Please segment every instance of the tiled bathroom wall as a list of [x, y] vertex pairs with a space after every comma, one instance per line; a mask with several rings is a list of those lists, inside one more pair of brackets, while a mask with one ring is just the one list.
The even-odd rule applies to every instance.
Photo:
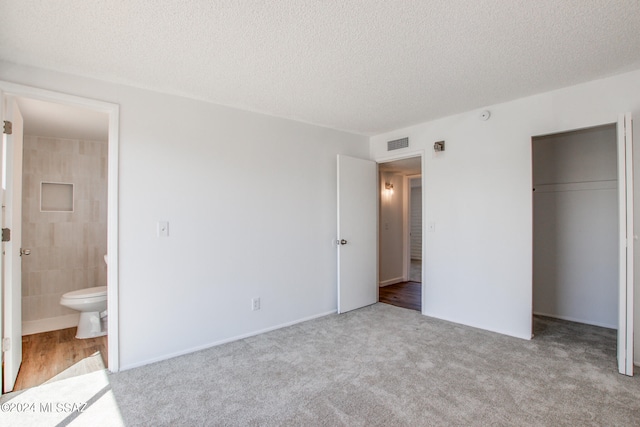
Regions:
[[[107, 142], [61, 139], [24, 135], [23, 187], [23, 224], [22, 247], [31, 250], [31, 255], [22, 257], [22, 314], [23, 322], [35, 321], [78, 313], [59, 304], [60, 297], [66, 292], [89, 287], [106, 285], [106, 266], [103, 257], [107, 250]], [[41, 211], [41, 182], [73, 184], [73, 211]]]

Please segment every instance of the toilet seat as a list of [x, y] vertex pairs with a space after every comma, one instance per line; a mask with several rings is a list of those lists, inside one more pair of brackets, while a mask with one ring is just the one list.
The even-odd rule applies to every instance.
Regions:
[[81, 299], [98, 297], [102, 297], [107, 295], [107, 286], [99, 286], [98, 287], [94, 287], [68, 292], [62, 296], [66, 299]]
[[106, 312], [107, 306], [107, 286], [98, 286], [69, 292], [64, 294], [60, 299], [60, 304], [70, 309], [81, 312], [78, 322], [76, 337], [80, 339], [102, 336], [107, 334], [106, 328], [101, 319], [101, 313]]

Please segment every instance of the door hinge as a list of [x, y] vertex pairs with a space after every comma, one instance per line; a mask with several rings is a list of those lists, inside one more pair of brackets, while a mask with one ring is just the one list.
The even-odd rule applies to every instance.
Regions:
[[2, 228], [1, 239], [2, 242], [6, 242], [10, 241], [11, 235], [11, 230], [8, 228]]
[[4, 124], [3, 133], [9, 135], [13, 134], [12, 133], [12, 122], [10, 121], [6, 121], [5, 119]]
[[2, 341], [2, 351], [4, 352], [9, 351], [11, 346], [10, 343], [10, 337], [4, 337]]

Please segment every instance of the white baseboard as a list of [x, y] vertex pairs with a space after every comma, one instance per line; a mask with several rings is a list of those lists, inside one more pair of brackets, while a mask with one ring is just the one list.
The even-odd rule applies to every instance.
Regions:
[[77, 326], [79, 319], [79, 313], [75, 313], [67, 315], [52, 318], [48, 318], [22, 322], [22, 336], [45, 332], [68, 328]]
[[594, 322], [589, 320], [575, 318], [568, 316], [564, 316], [553, 314], [545, 313], [534, 311], [533, 314], [543, 316], [564, 320], [579, 323], [611, 329], [617, 330], [617, 325], [606, 324], [598, 322]]
[[404, 277], [397, 277], [395, 278], [394, 278], [379, 282], [379, 287], [382, 287], [391, 285], [399, 283], [406, 281]]
[[271, 327], [233, 337], [214, 342], [173, 353], [168, 354], [158, 357], [120, 367], [120, 371], [131, 369], [157, 362], [188, 354], [203, 350], [220, 345], [250, 337], [297, 324], [336, 313], [338, 310], [333, 310], [327, 312], [314, 315], [281, 324]]

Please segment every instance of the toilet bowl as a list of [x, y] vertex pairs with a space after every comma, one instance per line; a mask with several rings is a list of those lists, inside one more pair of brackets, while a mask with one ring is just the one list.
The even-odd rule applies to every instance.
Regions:
[[60, 300], [60, 304], [64, 306], [81, 312], [77, 330], [76, 338], [81, 339], [107, 335], [106, 325], [101, 318], [101, 313], [105, 311], [107, 307], [107, 286], [98, 286], [69, 292], [65, 293]]

